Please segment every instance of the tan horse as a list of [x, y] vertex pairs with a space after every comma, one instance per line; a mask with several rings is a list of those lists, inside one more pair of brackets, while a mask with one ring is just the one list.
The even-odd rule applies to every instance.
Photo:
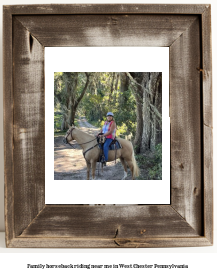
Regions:
[[[90, 168], [92, 168], [92, 179], [95, 179], [96, 164], [99, 159], [100, 151], [97, 141], [96, 137], [83, 132], [73, 125], [68, 131], [64, 139], [64, 143], [67, 143], [73, 140], [76, 140], [78, 144], [82, 147], [87, 166], [87, 180], [89, 180], [90, 172]], [[118, 140], [122, 146], [122, 148], [117, 150], [109, 150], [108, 161], [113, 161], [117, 158], [120, 158], [122, 164], [124, 168], [124, 177], [121, 179], [125, 179], [127, 176], [127, 164], [131, 170], [132, 176], [132, 180], [139, 175], [139, 169], [135, 159], [134, 154], [133, 147], [131, 142], [124, 139], [118, 138]]]

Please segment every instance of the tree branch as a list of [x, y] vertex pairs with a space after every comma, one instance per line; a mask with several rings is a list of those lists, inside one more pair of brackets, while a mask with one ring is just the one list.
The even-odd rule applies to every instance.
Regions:
[[84, 88], [81, 94], [77, 100], [76, 99], [75, 109], [76, 109], [79, 103], [83, 97], [86, 91], [89, 84], [90, 78], [90, 74], [89, 73], [85, 73], [87, 77], [87, 80]]

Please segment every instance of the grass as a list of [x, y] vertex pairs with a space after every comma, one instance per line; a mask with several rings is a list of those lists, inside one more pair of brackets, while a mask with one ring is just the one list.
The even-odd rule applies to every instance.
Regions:
[[54, 132], [54, 137], [57, 137], [61, 135], [65, 135], [67, 131], [67, 130], [63, 131], [58, 131]]

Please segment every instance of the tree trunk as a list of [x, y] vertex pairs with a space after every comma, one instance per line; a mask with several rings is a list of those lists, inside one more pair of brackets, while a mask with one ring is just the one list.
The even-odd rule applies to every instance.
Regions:
[[143, 73], [143, 84], [142, 82], [143, 88], [143, 130], [142, 137], [141, 152], [144, 153], [145, 151], [150, 149], [150, 142], [151, 132], [150, 113], [150, 97], [149, 92], [150, 90], [149, 85], [150, 77], [150, 73]]
[[135, 72], [129, 74], [134, 78], [135, 82], [134, 89], [134, 94], [136, 101], [136, 111], [137, 121], [136, 132], [134, 141], [135, 151], [137, 154], [140, 153], [141, 144], [142, 140], [143, 126], [143, 90], [142, 85], [143, 77], [143, 73]]
[[[157, 80], [156, 92], [157, 92], [155, 99], [155, 105], [161, 115], [162, 115], [162, 74], [160, 73]], [[162, 121], [157, 121], [156, 124], [156, 145], [160, 143], [162, 143]]]
[[114, 90], [114, 86], [115, 74], [116, 76], [115, 71], [112, 75], [112, 79], [111, 84], [109, 96], [109, 110], [111, 110], [112, 105], [111, 101], [112, 103], [112, 95]]
[[137, 93], [135, 94], [136, 104], [136, 111], [137, 121], [136, 132], [134, 141], [135, 151], [137, 154], [140, 153], [141, 143], [142, 139], [143, 127], [143, 106], [141, 100], [141, 96]]
[[78, 73], [76, 72], [72, 73], [70, 72], [66, 72], [65, 74], [64, 72], [66, 83], [66, 89], [67, 95], [69, 98], [69, 105], [68, 110], [69, 108], [68, 122], [70, 125], [74, 124], [75, 116], [77, 108], [86, 91], [89, 84], [90, 79], [90, 75], [89, 73], [85, 73], [87, 78], [86, 83], [79, 97], [77, 99], [76, 97], [76, 93], [78, 82]]
[[141, 145], [142, 141], [143, 127], [143, 78], [143, 73], [137, 72], [130, 72], [130, 74], [134, 80], [133, 84], [133, 88], [134, 94], [136, 101], [136, 113], [137, 119], [136, 132], [134, 141], [135, 151], [137, 154], [140, 153]]
[[71, 105], [70, 110], [69, 124], [71, 125], [74, 124], [75, 116], [75, 112], [76, 112], [74, 108], [74, 105]]
[[119, 103], [123, 105], [125, 100], [124, 96], [124, 92], [128, 90], [129, 88], [129, 78], [125, 72], [121, 72], [120, 75], [120, 81], [121, 79], [120, 88], [120, 92], [122, 92], [122, 94], [120, 94], [119, 99]]
[[136, 72], [130, 73], [133, 79], [132, 83], [137, 106], [136, 105], [137, 123], [136, 133], [134, 141], [135, 149], [136, 153], [144, 153], [148, 150], [153, 151], [158, 143], [162, 142], [162, 123], [161, 125], [162, 117], [162, 73], [150, 73], [148, 72], [144, 73]]
[[141, 152], [144, 153], [148, 150], [154, 151], [157, 144], [162, 142], [162, 120], [160, 117], [162, 113], [162, 88], [161, 90], [162, 84], [162, 73], [144, 73], [144, 79], [143, 102], [143, 124], [142, 145]]
[[65, 114], [63, 114], [63, 119], [61, 125], [61, 131], [63, 131], [67, 129], [68, 129], [67, 118]]

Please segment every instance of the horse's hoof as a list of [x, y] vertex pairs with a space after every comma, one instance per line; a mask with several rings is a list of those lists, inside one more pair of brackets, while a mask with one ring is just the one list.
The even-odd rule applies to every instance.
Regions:
[[126, 180], [125, 179], [127, 176], [127, 172], [124, 171], [124, 178], [123, 176], [122, 180]]

